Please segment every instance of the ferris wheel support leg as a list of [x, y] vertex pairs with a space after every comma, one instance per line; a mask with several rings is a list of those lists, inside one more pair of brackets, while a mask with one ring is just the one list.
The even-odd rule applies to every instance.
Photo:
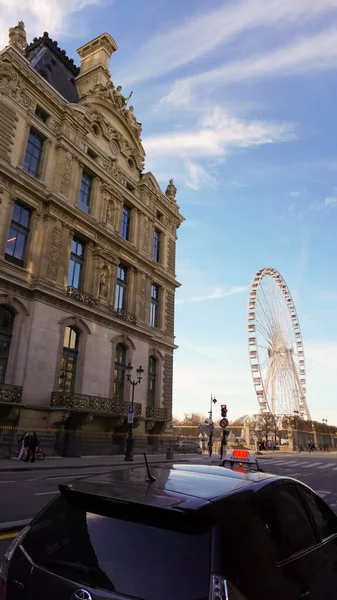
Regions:
[[[298, 389], [301, 395], [301, 399], [305, 409], [306, 415], [308, 420], [311, 420], [311, 416], [308, 407], [302, 388], [300, 380], [293, 360], [291, 356], [291, 365], [294, 378], [297, 384]], [[300, 408], [300, 405], [298, 397], [295, 398], [296, 406], [297, 410], [301, 409]]]

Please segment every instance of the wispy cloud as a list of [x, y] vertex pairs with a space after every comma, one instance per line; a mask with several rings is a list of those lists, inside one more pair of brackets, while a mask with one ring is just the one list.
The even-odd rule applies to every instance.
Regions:
[[307, 191], [304, 189], [300, 189], [302, 190], [297, 190], [289, 192], [289, 196], [294, 197], [298, 197], [304, 194]]
[[213, 187], [216, 185], [216, 181], [212, 174], [200, 165], [196, 163], [188, 160], [185, 166], [186, 170], [186, 174], [185, 185], [190, 188], [194, 190], [198, 190], [202, 187], [207, 186]]
[[[28, 38], [41, 35], [44, 31], [48, 31], [52, 36], [73, 34], [73, 30], [69, 27], [69, 18], [72, 14], [80, 11], [86, 7], [92, 5], [99, 5], [101, 0], [52, 0], [49, 2], [41, 0], [0, 0], [0, 48], [8, 43], [8, 31], [9, 27], [16, 25], [19, 20], [24, 20]], [[114, 0], [110, 0], [111, 5]]]
[[[290, 0], [243, 0], [222, 3], [220, 7], [206, 12], [199, 12], [178, 25], [166, 31], [160, 31], [141, 48], [130, 64], [123, 66], [123, 79], [125, 84], [153, 79], [205, 56], [217, 47], [250, 30], [265, 27], [280, 28], [286, 24], [295, 25], [300, 21], [315, 19], [320, 14], [337, 9], [335, 0]], [[180, 99], [177, 93], [176, 98]]]
[[176, 156], [176, 155], [193, 157], [200, 156], [206, 157], [225, 156], [231, 148], [238, 147], [245, 148], [261, 145], [288, 141], [295, 138], [293, 125], [288, 123], [274, 123], [263, 121], [244, 121], [230, 115], [220, 107], [214, 107], [214, 109], [204, 116], [201, 119], [194, 129], [177, 132], [172, 132], [154, 135], [144, 139], [143, 141], [147, 154], [153, 153], [157, 156]]
[[337, 28], [331, 28], [314, 35], [309, 36], [303, 39], [298, 39], [291, 43], [270, 52], [266, 52], [242, 60], [219, 66], [204, 72], [178, 80], [174, 84], [169, 94], [172, 103], [176, 95], [178, 89], [182, 88], [185, 95], [191, 95], [197, 88], [208, 86], [213, 89], [233, 83], [244, 83], [251, 80], [286, 75], [332, 69], [337, 69]]
[[337, 208], [337, 196], [327, 196], [329, 197], [325, 197], [322, 201], [314, 203], [309, 206], [310, 210], [320, 210], [332, 208]]
[[230, 289], [219, 287], [214, 288], [210, 293], [206, 295], [196, 296], [190, 298], [184, 299], [178, 299], [175, 304], [182, 304], [194, 302], [201, 302], [210, 300], [219, 299], [245, 292], [249, 289], [249, 286], [238, 286]]

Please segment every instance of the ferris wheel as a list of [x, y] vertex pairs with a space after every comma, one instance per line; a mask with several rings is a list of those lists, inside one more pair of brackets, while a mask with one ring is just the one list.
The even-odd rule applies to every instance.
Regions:
[[293, 415], [294, 410], [299, 411], [299, 416], [304, 419], [310, 419], [310, 414], [306, 400], [306, 375], [303, 343], [298, 319], [294, 303], [286, 283], [278, 271], [272, 268], [263, 268], [256, 273], [251, 285], [248, 304], [248, 334], [249, 356], [253, 381], [258, 402], [262, 412], [270, 412], [275, 415]]

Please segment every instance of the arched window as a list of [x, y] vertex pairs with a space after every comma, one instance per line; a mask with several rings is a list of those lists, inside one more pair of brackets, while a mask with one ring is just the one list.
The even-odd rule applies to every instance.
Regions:
[[123, 401], [124, 397], [125, 367], [126, 369], [126, 348], [123, 344], [119, 343], [116, 345], [115, 364], [114, 375], [113, 396], [114, 400], [119, 401]]
[[156, 399], [156, 387], [157, 365], [157, 359], [153, 356], [149, 356], [148, 379], [148, 406], [155, 407]]
[[59, 379], [58, 390], [59, 392], [70, 393], [74, 392], [76, 371], [78, 355], [78, 351], [79, 333], [72, 327], [66, 326], [64, 332], [63, 351], [62, 355], [61, 368]]
[[15, 315], [10, 309], [5, 306], [0, 306], [0, 384], [5, 382], [5, 378], [9, 354], [12, 335]]

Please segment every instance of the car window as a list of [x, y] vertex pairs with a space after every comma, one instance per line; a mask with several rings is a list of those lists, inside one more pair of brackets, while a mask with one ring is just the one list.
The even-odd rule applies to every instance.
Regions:
[[280, 561], [290, 558], [291, 556], [316, 544], [315, 535], [304, 506], [298, 493], [295, 486], [282, 486], [275, 490], [269, 495], [266, 496], [261, 507], [261, 514], [266, 530], [269, 531], [270, 537], [273, 542], [276, 560]]
[[[211, 549], [211, 530], [207, 524], [200, 529], [198, 525], [189, 528], [171, 523], [169, 517], [151, 518], [152, 512], [147, 513], [146, 523], [137, 521], [139, 509], [133, 506], [129, 508], [109, 506], [108, 513], [100, 510], [93, 511], [94, 500], [87, 510], [86, 500], [70, 504], [65, 497], [59, 496], [40, 517], [24, 540], [25, 549], [35, 563], [56, 574], [85, 585], [100, 588], [123, 595], [143, 600], [196, 600], [209, 597], [209, 585]], [[118, 510], [125, 511], [122, 518], [118, 518]]]
[[333, 534], [337, 534], [337, 518], [332, 511], [320, 497], [305, 488], [299, 488], [304, 501], [310, 513], [319, 533], [320, 539], [324, 539]]

